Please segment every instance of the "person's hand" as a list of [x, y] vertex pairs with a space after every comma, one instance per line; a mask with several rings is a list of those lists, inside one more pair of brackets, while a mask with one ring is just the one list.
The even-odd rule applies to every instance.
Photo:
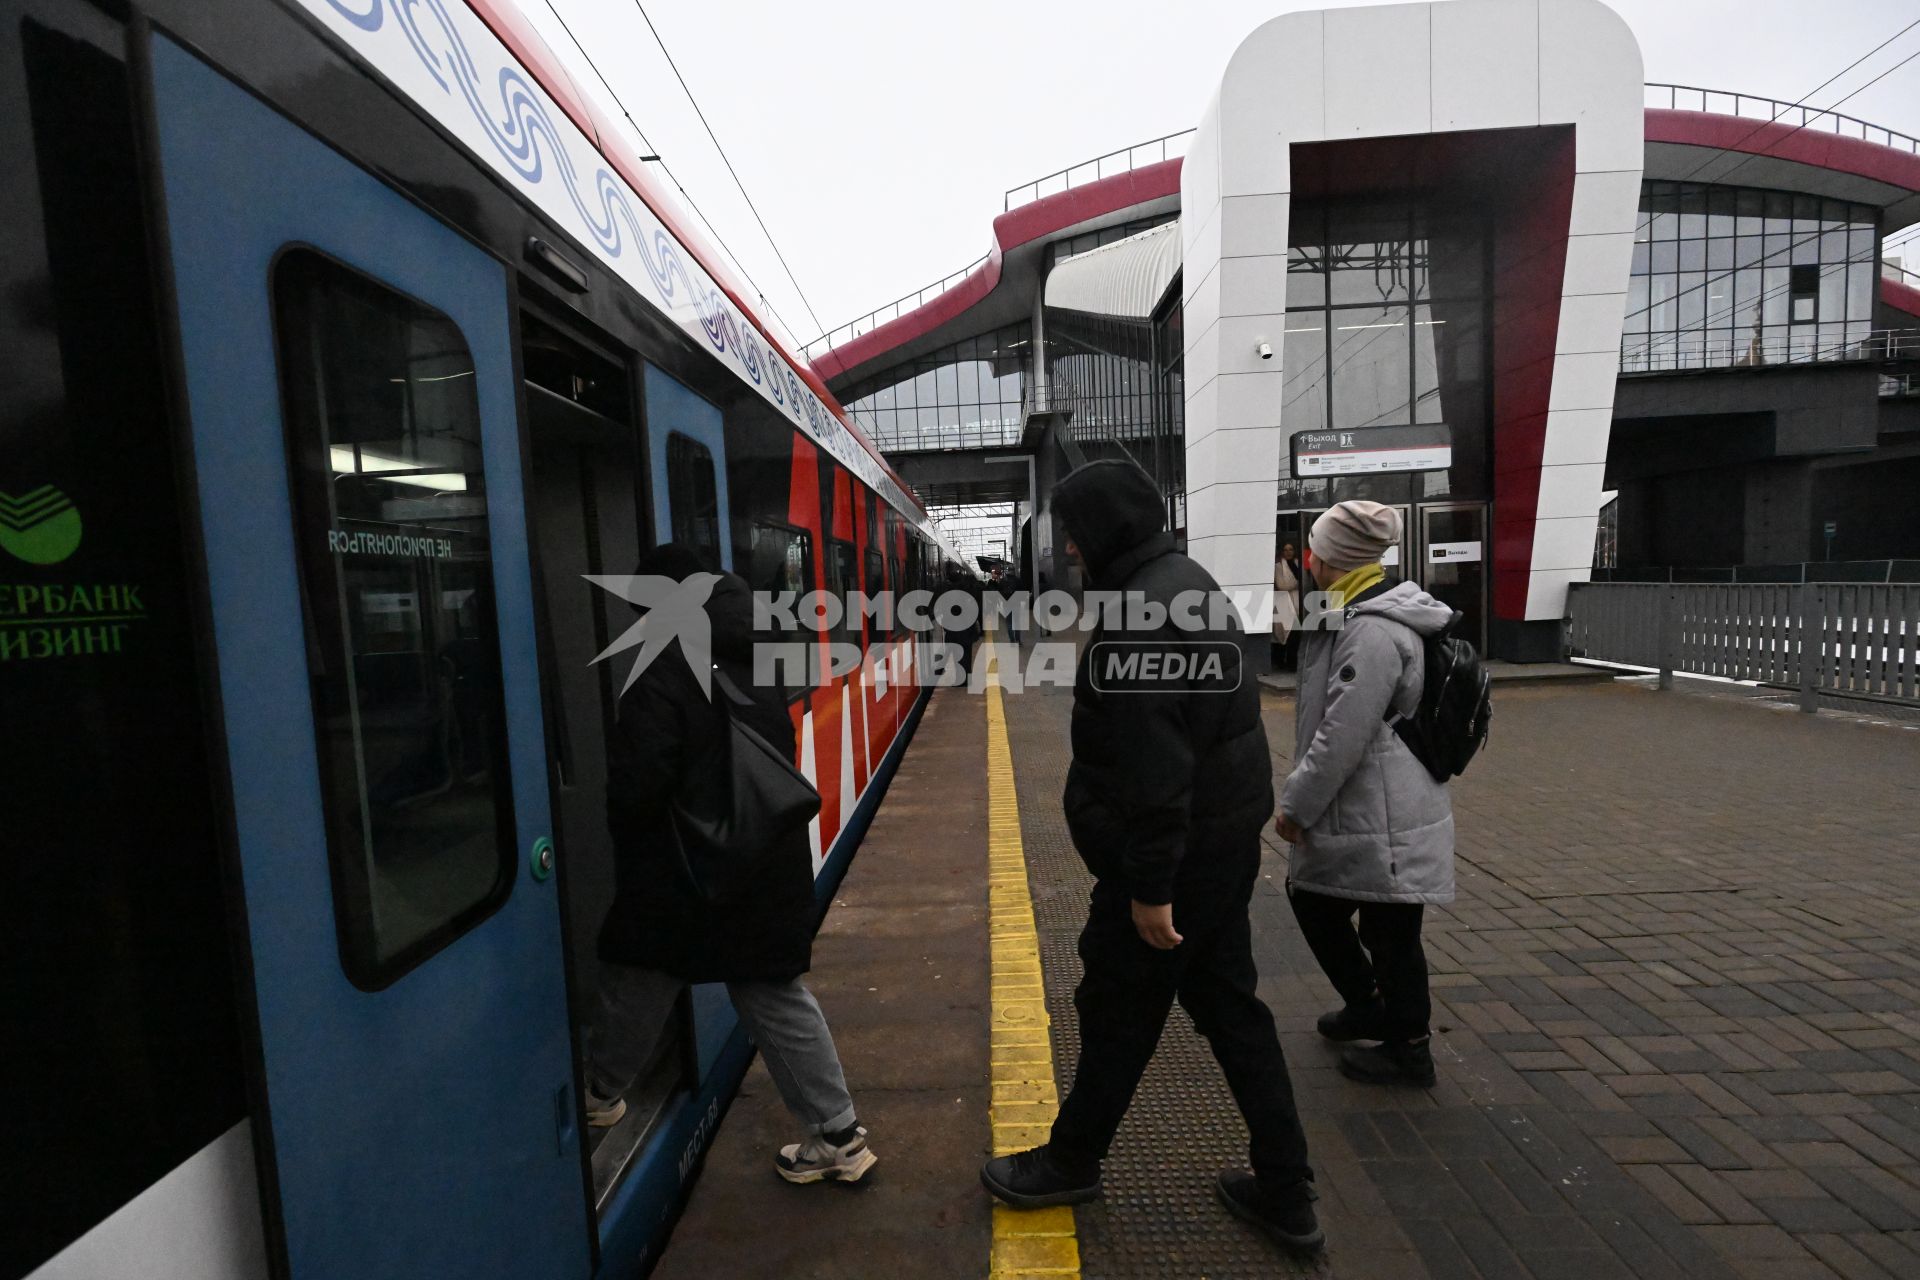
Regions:
[[1287, 843], [1296, 845], [1304, 843], [1304, 832], [1296, 822], [1283, 813], [1276, 817], [1275, 826], [1277, 834]]
[[1149, 905], [1136, 900], [1131, 903], [1132, 920], [1138, 934], [1148, 945], [1161, 950], [1170, 950], [1180, 945], [1184, 937], [1174, 929], [1172, 904]]

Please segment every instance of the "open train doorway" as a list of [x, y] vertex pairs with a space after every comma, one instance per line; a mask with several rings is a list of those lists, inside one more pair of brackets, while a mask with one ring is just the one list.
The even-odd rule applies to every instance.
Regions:
[[[532, 463], [528, 498], [545, 632], [543, 677], [556, 809], [556, 836], [568, 914], [573, 1026], [582, 1045], [600, 998], [597, 937], [614, 895], [614, 851], [606, 815], [608, 746], [617, 715], [619, 663], [593, 660], [638, 619], [631, 607], [587, 581], [587, 575], [632, 573], [643, 545], [645, 472], [635, 409], [634, 380], [625, 363], [606, 350], [533, 315], [522, 322], [524, 377]], [[594, 1203], [599, 1212], [676, 1096], [693, 1085], [686, 989], [662, 986], [655, 1007], [624, 1011], [658, 1027], [652, 1061], [629, 1091], [625, 1116], [611, 1128], [587, 1128]]]

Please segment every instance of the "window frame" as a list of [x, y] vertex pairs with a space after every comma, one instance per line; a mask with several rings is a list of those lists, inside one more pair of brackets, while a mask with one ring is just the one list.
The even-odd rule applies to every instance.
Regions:
[[[720, 471], [712, 448], [705, 442], [683, 431], [668, 427], [664, 451], [665, 485], [668, 507], [667, 515], [670, 541], [694, 548], [709, 566], [718, 570], [725, 531], [720, 529]], [[711, 521], [713, 536], [711, 543], [699, 543], [681, 536], [679, 503], [675, 501], [678, 491], [675, 484], [676, 443], [682, 446], [681, 455], [705, 465], [707, 493], [711, 501]]]
[[[754, 551], [753, 538], [762, 529], [788, 535], [798, 540], [802, 548], [802, 584], [797, 596], [802, 599], [815, 590], [816, 570], [814, 540], [812, 530], [784, 521], [755, 517], [749, 523], [749, 555]], [[811, 647], [819, 642], [818, 633], [801, 624], [798, 634], [804, 638], [801, 642], [809, 646], [808, 659], [803, 665], [805, 677], [803, 682], [786, 688], [788, 704], [805, 698], [812, 689], [823, 687], [819, 681], [818, 664]], [[749, 582], [750, 590], [760, 590], [759, 585]]]
[[[307, 678], [319, 783], [337, 949], [344, 976], [358, 989], [372, 994], [389, 988], [497, 913], [511, 897], [520, 875], [520, 853], [508, 738], [502, 649], [492, 550], [493, 506], [487, 504], [487, 562], [484, 636], [491, 638], [494, 679], [485, 710], [490, 731], [496, 809], [494, 826], [498, 868], [490, 891], [381, 961], [374, 951], [378, 938], [371, 891], [358, 889], [346, 873], [333, 817], [328, 811], [321, 683], [313, 671], [312, 655], [321, 649], [306, 558], [300, 551], [313, 512], [302, 481], [309, 476], [308, 451], [330, 449], [327, 439], [302, 430], [296, 376], [287, 359], [290, 338], [315, 336], [303, 318], [297, 333], [290, 324], [292, 304], [280, 294], [281, 273], [290, 259], [302, 256], [443, 321], [459, 339], [478, 376], [472, 343], [458, 322], [439, 308], [305, 241], [289, 241], [277, 250], [268, 265], [267, 279], [276, 383], [278, 387], [296, 575], [300, 587], [303, 635], [307, 638]], [[476, 394], [473, 413], [485, 495], [484, 443], [486, 427]], [[350, 925], [345, 907], [350, 904], [367, 915], [364, 925]]]
[[[853, 629], [847, 606], [848, 591], [859, 589], [861, 564], [857, 549], [852, 540], [829, 536], [824, 539], [827, 548], [826, 577], [828, 591], [839, 598], [842, 608], [841, 622], [829, 632], [831, 639], [849, 642], [865, 652], [864, 628]], [[842, 569], [840, 554], [842, 547], [845, 551], [846, 563], [851, 568], [852, 580], [848, 580]]]

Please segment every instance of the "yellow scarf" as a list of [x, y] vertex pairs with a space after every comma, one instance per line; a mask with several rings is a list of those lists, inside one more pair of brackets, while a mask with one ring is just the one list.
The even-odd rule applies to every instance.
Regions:
[[1329, 606], [1336, 610], [1344, 608], [1347, 602], [1386, 578], [1382, 563], [1374, 562], [1351, 570], [1337, 579], [1325, 589], [1329, 598]]

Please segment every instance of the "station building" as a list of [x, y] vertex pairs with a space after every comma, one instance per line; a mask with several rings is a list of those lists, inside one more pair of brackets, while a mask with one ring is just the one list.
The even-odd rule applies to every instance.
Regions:
[[[1920, 279], [1881, 259], [1885, 239], [1920, 219], [1920, 141], [1858, 120], [1731, 92], [1643, 83], [1640, 49], [1626, 23], [1595, 0], [1460, 0], [1282, 15], [1238, 46], [1195, 128], [1114, 152], [1010, 191], [980, 260], [809, 345], [811, 364], [933, 505], [1015, 503], [1008, 553], [1038, 585], [1076, 586], [1045, 496], [1063, 470], [1093, 457], [1131, 455], [1161, 481], [1173, 526], [1228, 588], [1270, 589], [1274, 554], [1333, 501], [1367, 497], [1404, 508], [1400, 569], [1461, 610], [1492, 655], [1521, 661], [1557, 658], [1567, 586], [1601, 570], [1682, 572], [1920, 556]], [[1447, 442], [1440, 469], [1370, 474], [1296, 474], [1289, 444], [1302, 432], [1356, 433], [1354, 447]]]

